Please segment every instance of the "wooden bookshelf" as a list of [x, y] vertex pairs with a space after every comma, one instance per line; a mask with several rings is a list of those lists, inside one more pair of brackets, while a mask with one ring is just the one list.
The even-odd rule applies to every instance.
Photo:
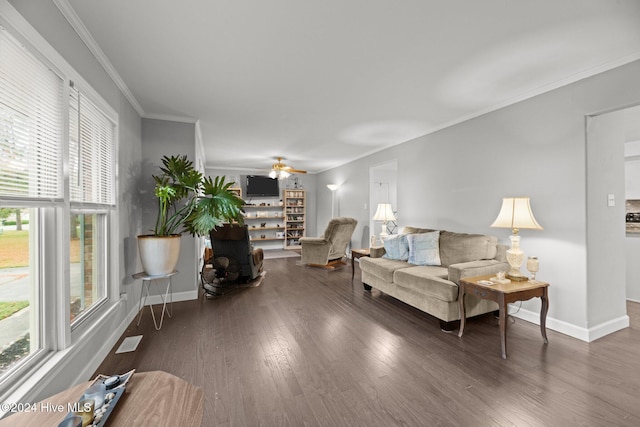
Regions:
[[299, 238], [305, 236], [306, 224], [306, 194], [305, 190], [297, 189], [284, 189], [284, 199], [285, 231], [286, 240], [285, 243], [285, 249], [296, 249], [300, 248]]

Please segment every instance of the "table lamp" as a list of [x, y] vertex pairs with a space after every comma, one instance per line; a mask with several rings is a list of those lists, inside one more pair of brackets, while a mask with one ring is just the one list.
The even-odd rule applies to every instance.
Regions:
[[372, 219], [375, 221], [383, 221], [383, 222], [380, 234], [380, 238], [381, 240], [388, 235], [387, 230], [387, 222], [396, 220], [395, 216], [392, 210], [391, 204], [385, 203], [379, 203], [376, 211]]
[[502, 206], [498, 216], [490, 227], [508, 228], [512, 229], [512, 235], [510, 236], [511, 246], [506, 252], [507, 260], [511, 268], [506, 277], [514, 281], [524, 281], [529, 279], [520, 272], [520, 268], [524, 260], [524, 253], [520, 248], [520, 237], [518, 233], [520, 229], [534, 229], [541, 230], [543, 229], [536, 220], [532, 212], [530, 205], [530, 199], [527, 197], [514, 197], [510, 198], [503, 198]]

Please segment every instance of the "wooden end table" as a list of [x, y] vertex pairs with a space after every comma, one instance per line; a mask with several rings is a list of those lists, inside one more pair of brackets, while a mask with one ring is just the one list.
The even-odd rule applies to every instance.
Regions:
[[507, 304], [519, 301], [525, 301], [535, 297], [541, 297], [540, 325], [541, 333], [545, 344], [549, 344], [546, 333], [546, 318], [549, 306], [548, 291], [549, 283], [538, 281], [524, 281], [518, 282], [514, 281], [504, 284], [485, 285], [478, 282], [488, 280], [494, 275], [476, 276], [475, 277], [460, 279], [458, 299], [461, 319], [460, 318], [459, 338], [463, 335], [466, 319], [466, 314], [464, 300], [464, 294], [472, 294], [479, 298], [491, 300], [497, 302], [499, 306], [499, 318], [502, 358], [506, 359], [507, 355], [506, 344], [507, 316]]
[[[163, 426], [200, 427], [203, 423], [204, 399], [203, 390], [194, 386], [182, 379], [163, 371], [134, 373], [124, 394], [117, 404], [107, 421], [108, 426], [123, 426], [146, 425]], [[25, 405], [28, 410], [13, 414], [0, 421], [0, 426], [15, 427], [55, 426], [63, 420], [69, 411], [68, 405], [78, 402], [92, 381], [79, 384], [37, 403]]]
[[352, 282], [354, 278], [355, 268], [355, 259], [358, 259], [362, 257], [366, 257], [370, 256], [370, 249], [366, 248], [368, 249], [352, 249], [351, 251], [351, 255], [352, 277]]

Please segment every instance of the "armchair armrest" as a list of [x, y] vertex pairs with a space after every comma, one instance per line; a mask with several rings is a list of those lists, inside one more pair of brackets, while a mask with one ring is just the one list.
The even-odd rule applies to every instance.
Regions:
[[322, 237], [301, 237], [299, 240], [300, 244], [304, 243], [305, 244], [312, 244], [323, 245], [328, 243], [329, 242]]
[[464, 278], [485, 275], [494, 274], [500, 271], [508, 271], [510, 268], [509, 264], [495, 259], [484, 260], [453, 264], [448, 267], [448, 279], [454, 283], [459, 284], [459, 279]]
[[386, 252], [384, 248], [384, 246], [373, 246], [375, 247], [370, 247], [370, 257], [373, 258], [381, 258]]

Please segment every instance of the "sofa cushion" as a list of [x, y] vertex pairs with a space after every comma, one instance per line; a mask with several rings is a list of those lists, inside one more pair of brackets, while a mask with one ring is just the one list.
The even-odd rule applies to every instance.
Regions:
[[436, 266], [416, 266], [395, 271], [393, 277], [395, 284], [443, 301], [456, 301], [458, 293], [458, 286], [446, 279], [448, 274], [447, 268]]
[[440, 265], [439, 234], [440, 234], [439, 230], [427, 233], [411, 234], [407, 236], [409, 247], [409, 252], [408, 263], [416, 265]]
[[431, 232], [435, 231], [437, 230], [431, 229], [421, 228], [406, 226], [403, 230], [402, 234], [419, 234]]
[[393, 235], [385, 237], [384, 242], [383, 240], [385, 252], [383, 256], [385, 258], [396, 260], [406, 261], [409, 257], [409, 245], [407, 240], [407, 236], [403, 234]]
[[396, 270], [407, 268], [412, 266], [405, 261], [393, 260], [385, 258], [378, 258], [363, 257], [359, 258], [361, 269], [366, 271], [367, 273], [375, 276], [387, 282], [392, 283], [393, 281], [393, 275]]
[[446, 267], [452, 264], [496, 258], [497, 250], [497, 238], [493, 236], [475, 234], [457, 233], [446, 231], [441, 231], [439, 240], [441, 265]]

